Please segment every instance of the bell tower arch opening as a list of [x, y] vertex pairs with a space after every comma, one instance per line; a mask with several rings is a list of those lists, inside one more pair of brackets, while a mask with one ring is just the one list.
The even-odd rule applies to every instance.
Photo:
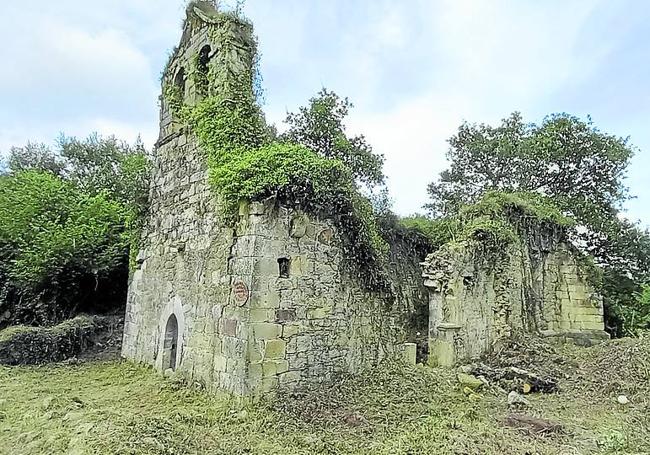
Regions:
[[209, 68], [209, 64], [212, 57], [212, 50], [210, 45], [206, 45], [201, 48], [199, 53], [198, 60], [198, 69], [202, 74], [207, 75]]
[[182, 66], [175, 74], [173, 82], [181, 97], [182, 98], [184, 98], [185, 92], [185, 70]]

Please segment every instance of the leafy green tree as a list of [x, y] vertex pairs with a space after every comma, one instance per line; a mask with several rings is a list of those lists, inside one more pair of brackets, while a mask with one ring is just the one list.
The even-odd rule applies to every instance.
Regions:
[[150, 157], [140, 141], [132, 146], [112, 137], [104, 138], [94, 134], [83, 140], [61, 136], [55, 149], [32, 143], [12, 149], [8, 160], [8, 175], [1, 177], [0, 192], [0, 300], [7, 309], [0, 308], [0, 325], [9, 322], [43, 324], [73, 315], [80, 308], [100, 310], [115, 307], [123, 302], [127, 284], [129, 242], [132, 259], [137, 253], [141, 225], [148, 206], [148, 188]]
[[27, 170], [47, 171], [72, 183], [81, 190], [89, 194], [107, 193], [109, 197], [132, 206], [141, 211], [146, 207], [148, 191], [148, 182], [151, 158], [139, 138], [133, 146], [112, 136], [105, 138], [95, 133], [82, 140], [72, 137], [61, 136], [57, 142], [57, 147], [54, 151], [48, 145], [29, 142], [25, 147], [12, 147], [7, 163], [9, 172], [14, 174]]
[[650, 308], [647, 303], [639, 299], [640, 295], [647, 295], [642, 284], [650, 282], [650, 232], [629, 221], [616, 219], [602, 237], [602, 242], [590, 242], [591, 247], [588, 251], [596, 257], [607, 258], [601, 264], [603, 270], [602, 277], [601, 290], [606, 300], [606, 317], [610, 332], [618, 336], [631, 335], [636, 335], [642, 331], [650, 330]]
[[431, 200], [427, 207], [434, 213], [443, 215], [456, 212], [461, 204], [476, 203], [486, 191], [495, 190], [538, 192], [554, 199], [560, 208], [569, 212], [579, 221], [590, 225], [599, 226], [611, 219], [627, 196], [627, 189], [623, 184], [623, 177], [633, 152], [626, 140], [600, 132], [589, 122], [584, 122], [575, 117], [564, 114], [549, 116], [539, 125], [525, 123], [519, 113], [514, 113], [498, 126], [462, 124], [457, 133], [449, 140], [450, 146], [447, 156], [450, 163], [450, 168], [442, 172], [439, 179], [428, 186]]
[[8, 170], [12, 172], [19, 172], [24, 170], [35, 169], [47, 171], [57, 175], [63, 175], [65, 168], [65, 163], [63, 158], [59, 155], [51, 150], [47, 145], [40, 143], [28, 142], [24, 147], [11, 147], [7, 163]]
[[348, 116], [352, 103], [346, 98], [342, 99], [337, 94], [326, 89], [322, 89], [314, 98], [310, 99], [308, 106], [300, 108], [297, 113], [288, 113], [286, 121], [289, 127], [287, 132], [281, 136], [282, 140], [298, 143], [327, 158], [341, 160], [352, 172], [354, 177], [362, 183], [370, 187], [384, 183], [383, 166], [384, 159], [382, 155], [374, 153], [363, 135], [348, 138], [343, 121]]
[[0, 313], [9, 321], [31, 324], [45, 324], [73, 315], [76, 311], [110, 305], [113, 298], [123, 298], [126, 281], [125, 266], [129, 238], [125, 228], [127, 210], [124, 205], [108, 197], [106, 193], [91, 195], [84, 192], [71, 183], [49, 172], [28, 170], [0, 178], [0, 251], [2, 267], [0, 273], [2, 296], [0, 300]]
[[634, 296], [648, 277], [650, 266], [650, 235], [632, 223], [622, 220], [619, 215], [622, 204], [629, 196], [623, 181], [633, 150], [626, 139], [601, 132], [590, 123], [566, 114], [548, 116], [540, 125], [525, 123], [519, 113], [514, 113], [497, 126], [464, 123], [449, 141], [450, 147], [447, 155], [450, 165], [428, 189], [432, 201], [427, 206], [433, 215], [452, 215], [458, 213], [463, 205], [477, 202], [488, 191], [521, 191], [538, 193], [548, 197], [564, 213], [578, 221], [573, 233], [574, 242], [594, 258], [603, 271], [601, 291], [605, 298], [609, 328], [618, 335], [633, 331], [623, 319], [624, 309], [636, 305]]

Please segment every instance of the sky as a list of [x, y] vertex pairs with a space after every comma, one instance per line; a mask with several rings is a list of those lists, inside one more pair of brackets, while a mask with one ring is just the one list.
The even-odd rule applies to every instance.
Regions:
[[[550, 113], [565, 112], [591, 119], [600, 130], [628, 138], [636, 150], [626, 181], [636, 199], [627, 202], [625, 215], [650, 227], [650, 21], [649, 0], [301, 0], [247, 0], [243, 11], [254, 23], [260, 40], [266, 118], [280, 127], [288, 111], [294, 111], [324, 86], [351, 100], [355, 106], [348, 121], [349, 132], [364, 134], [376, 152], [385, 154], [389, 189], [397, 212], [404, 215], [420, 212], [427, 201], [426, 187], [446, 166], [447, 140], [463, 121], [495, 124], [514, 111], [521, 111], [526, 121], [539, 122]], [[28, 141], [53, 143], [60, 134], [85, 136], [94, 131], [133, 141], [139, 134], [150, 147], [157, 137], [161, 69], [181, 34], [184, 0], [36, 0], [17, 2], [0, 2], [0, 62], [0, 155]]]

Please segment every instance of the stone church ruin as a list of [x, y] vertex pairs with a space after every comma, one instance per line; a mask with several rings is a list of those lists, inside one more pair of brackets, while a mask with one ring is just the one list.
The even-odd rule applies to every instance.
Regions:
[[334, 216], [309, 213], [270, 197], [241, 203], [234, 223], [221, 215], [220, 201], [210, 188], [208, 159], [195, 134], [178, 115], [184, 106], [195, 106], [229, 76], [245, 69], [253, 60], [251, 25], [224, 16], [206, 2], [194, 2], [189, 5], [180, 44], [173, 54], [163, 76], [163, 94], [161, 105], [160, 135], [156, 147], [150, 195], [151, 206], [129, 287], [122, 356], [155, 366], [160, 371], [174, 370], [213, 389], [224, 389], [240, 395], [263, 393], [279, 387], [296, 387], [306, 382], [326, 380], [341, 372], [356, 372], [390, 357], [416, 362], [416, 341], [420, 346], [417, 360], [433, 364], [449, 366], [487, 354], [499, 341], [521, 331], [564, 339], [594, 340], [604, 337], [602, 301], [589, 286], [575, 252], [570, 249], [561, 228], [545, 222], [517, 228], [523, 241], [515, 242], [495, 258], [482, 257], [482, 239], [455, 242], [430, 251], [416, 236], [397, 229], [387, 240], [390, 246], [384, 272], [385, 287], [370, 290], [349, 263]]

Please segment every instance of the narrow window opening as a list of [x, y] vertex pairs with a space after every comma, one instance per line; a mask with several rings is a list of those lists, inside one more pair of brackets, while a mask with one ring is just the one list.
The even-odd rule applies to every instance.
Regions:
[[279, 277], [282, 278], [289, 278], [290, 274], [290, 259], [288, 258], [279, 258], [278, 260], [279, 272]]
[[211, 59], [211, 48], [208, 44], [200, 50], [198, 62], [198, 69], [203, 75], [207, 74], [209, 69], [208, 66]]
[[178, 72], [176, 74], [174, 78], [174, 85], [178, 91], [181, 97], [184, 97], [185, 89], [185, 72], [184, 68], [180, 68]]
[[172, 314], [169, 318], [166, 325], [164, 342], [163, 345], [163, 371], [168, 369], [175, 370], [177, 365], [178, 339], [178, 322], [176, 316]]

